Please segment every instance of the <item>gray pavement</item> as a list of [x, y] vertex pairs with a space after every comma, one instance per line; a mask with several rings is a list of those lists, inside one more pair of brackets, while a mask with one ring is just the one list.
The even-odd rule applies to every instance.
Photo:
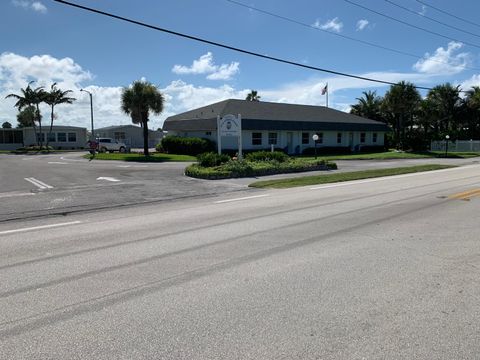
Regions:
[[139, 206], [132, 212], [115, 209], [50, 218], [0, 223], [0, 359], [400, 359], [476, 359], [480, 351], [480, 286], [480, 251], [478, 214], [480, 210], [480, 164], [459, 168], [356, 182], [290, 189], [218, 194], [212, 197], [195, 197]]

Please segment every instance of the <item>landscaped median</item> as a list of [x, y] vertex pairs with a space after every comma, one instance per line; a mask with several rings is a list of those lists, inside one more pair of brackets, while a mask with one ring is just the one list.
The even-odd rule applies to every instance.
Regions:
[[294, 158], [290, 158], [286, 154], [279, 152], [270, 152], [263, 151], [247, 154], [244, 160], [231, 159], [226, 155], [220, 155], [213, 153], [202, 154], [198, 156], [198, 164], [192, 164], [185, 169], [185, 175], [192, 177], [211, 180], [231, 178], [261, 176], [288, 173], [335, 169], [337, 168], [335, 163], [328, 162], [324, 160], [313, 160]]
[[390, 176], [411, 173], [422, 172], [452, 168], [457, 166], [446, 165], [431, 164], [427, 165], [423, 165], [407, 167], [391, 168], [339, 173], [293, 178], [273, 180], [259, 181], [253, 183], [249, 185], [250, 187], [263, 188], [286, 188], [302, 186], [306, 186], [322, 184], [340, 182], [380, 177]]

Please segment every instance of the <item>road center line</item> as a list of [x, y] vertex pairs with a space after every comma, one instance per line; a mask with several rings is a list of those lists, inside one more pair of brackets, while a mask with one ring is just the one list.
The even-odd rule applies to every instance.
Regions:
[[0, 231], [0, 235], [10, 234], [14, 233], [25, 232], [29, 231], [46, 229], [60, 227], [79, 224], [82, 222], [80, 221], [73, 221], [71, 222], [62, 223], [54, 224], [44, 225], [32, 227], [16, 229], [8, 230], [4, 231]]
[[326, 185], [322, 185], [310, 188], [310, 190], [318, 190], [331, 188], [345, 186], [354, 185], [373, 182], [382, 181], [391, 179], [395, 179], [408, 177], [424, 175], [434, 172], [436, 173], [454, 171], [472, 167], [476, 167], [476, 165], [469, 165], [467, 166], [462, 166], [451, 168], [437, 170], [403, 174], [390, 176], [384, 176], [380, 177], [361, 180], [356, 180], [348, 181]]
[[240, 201], [252, 199], [264, 197], [270, 196], [268, 194], [264, 194], [262, 195], [258, 195], [245, 197], [232, 199], [216, 201], [214, 203], [218, 204], [222, 203], [226, 203], [231, 202]]
[[32, 177], [28, 178], [23, 178], [27, 181], [31, 183], [41, 189], [50, 189], [54, 187], [52, 186], [42, 182], [39, 180]]

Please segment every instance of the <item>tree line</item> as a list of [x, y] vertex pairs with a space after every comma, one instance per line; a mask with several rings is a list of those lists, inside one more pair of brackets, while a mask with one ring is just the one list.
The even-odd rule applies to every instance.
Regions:
[[45, 144], [48, 149], [49, 140], [51, 136], [55, 114], [54, 112], [55, 106], [62, 104], [72, 104], [76, 99], [67, 95], [73, 91], [69, 90], [64, 91], [58, 88], [56, 83], [52, 84], [49, 91], [45, 90], [43, 86], [35, 88], [30, 87], [33, 81], [28, 83], [26, 88], [20, 90], [20, 94], [15, 94], [13, 93], [6, 96], [6, 98], [13, 98], [17, 100], [14, 106], [18, 109], [17, 120], [19, 128], [26, 127], [33, 127], [37, 140], [38, 145], [41, 150], [43, 146], [42, 129], [42, 116], [40, 110], [40, 104], [45, 103], [49, 106], [51, 111], [49, 132]]
[[480, 86], [474, 86], [463, 94], [459, 86], [454, 86], [449, 83], [436, 86], [429, 91], [424, 99], [412, 83], [402, 81], [390, 87], [383, 97], [377, 95], [376, 91], [365, 91], [363, 94], [351, 108], [350, 113], [386, 123], [391, 127], [392, 132], [388, 137], [388, 145], [404, 150], [420, 150], [427, 149], [432, 140], [444, 140], [447, 135], [453, 140], [462, 139], [480, 139]]

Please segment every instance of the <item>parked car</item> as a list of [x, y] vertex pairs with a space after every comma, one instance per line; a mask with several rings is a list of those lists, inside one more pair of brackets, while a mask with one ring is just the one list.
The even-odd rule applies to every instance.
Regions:
[[104, 152], [108, 151], [111, 152], [118, 151], [121, 153], [126, 153], [128, 149], [125, 143], [115, 140], [111, 138], [98, 138], [96, 139], [97, 145], [97, 150], [100, 152]]

